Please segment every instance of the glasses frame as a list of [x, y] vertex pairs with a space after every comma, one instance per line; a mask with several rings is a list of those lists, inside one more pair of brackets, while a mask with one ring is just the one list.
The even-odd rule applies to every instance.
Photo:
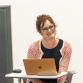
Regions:
[[48, 31], [50, 28], [50, 30], [54, 30], [55, 29], [54, 25], [49, 25], [51, 26], [41, 28], [42, 31]]

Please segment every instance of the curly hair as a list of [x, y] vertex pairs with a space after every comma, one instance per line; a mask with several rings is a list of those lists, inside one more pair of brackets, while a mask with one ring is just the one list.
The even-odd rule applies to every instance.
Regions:
[[44, 14], [41, 15], [37, 16], [36, 27], [36, 28], [39, 33], [41, 33], [41, 29], [44, 25], [46, 21], [47, 20], [51, 22], [54, 26], [55, 28], [56, 26], [52, 18], [51, 17], [51, 16]]

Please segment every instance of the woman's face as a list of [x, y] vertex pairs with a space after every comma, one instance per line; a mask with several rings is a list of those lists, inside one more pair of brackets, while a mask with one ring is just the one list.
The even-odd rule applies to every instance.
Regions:
[[53, 24], [48, 20], [46, 20], [46, 23], [45, 21], [44, 25], [41, 29], [41, 33], [39, 34], [41, 34], [43, 38], [48, 40], [55, 37], [55, 28]]

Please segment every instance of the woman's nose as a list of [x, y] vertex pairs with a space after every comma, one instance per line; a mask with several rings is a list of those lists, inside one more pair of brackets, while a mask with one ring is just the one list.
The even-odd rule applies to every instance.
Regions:
[[52, 30], [48, 29], [49, 32]]

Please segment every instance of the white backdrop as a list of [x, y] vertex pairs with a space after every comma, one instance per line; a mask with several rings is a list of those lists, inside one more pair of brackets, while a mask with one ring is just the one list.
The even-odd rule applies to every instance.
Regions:
[[[73, 51], [69, 67], [69, 70], [74, 70], [78, 73], [75, 75], [74, 75], [72, 83], [82, 83], [82, 76], [83, 72], [82, 67], [83, 50], [82, 52], [83, 46], [82, 33], [83, 23], [82, 25], [83, 19], [83, 1], [81, 0], [0, 0], [0, 5], [11, 5], [11, 11], [12, 35], [12, 41], [13, 59], [13, 67], [14, 69], [19, 68], [23, 69], [23, 64], [22, 59], [25, 58], [26, 58], [28, 46], [34, 41], [42, 37], [37, 33], [35, 23], [37, 14], [38, 15], [44, 13], [51, 15], [54, 20], [56, 23], [58, 27], [57, 28], [57, 36], [65, 40], [66, 40], [71, 43]], [[15, 80], [15, 83], [17, 83], [17, 80]]]

